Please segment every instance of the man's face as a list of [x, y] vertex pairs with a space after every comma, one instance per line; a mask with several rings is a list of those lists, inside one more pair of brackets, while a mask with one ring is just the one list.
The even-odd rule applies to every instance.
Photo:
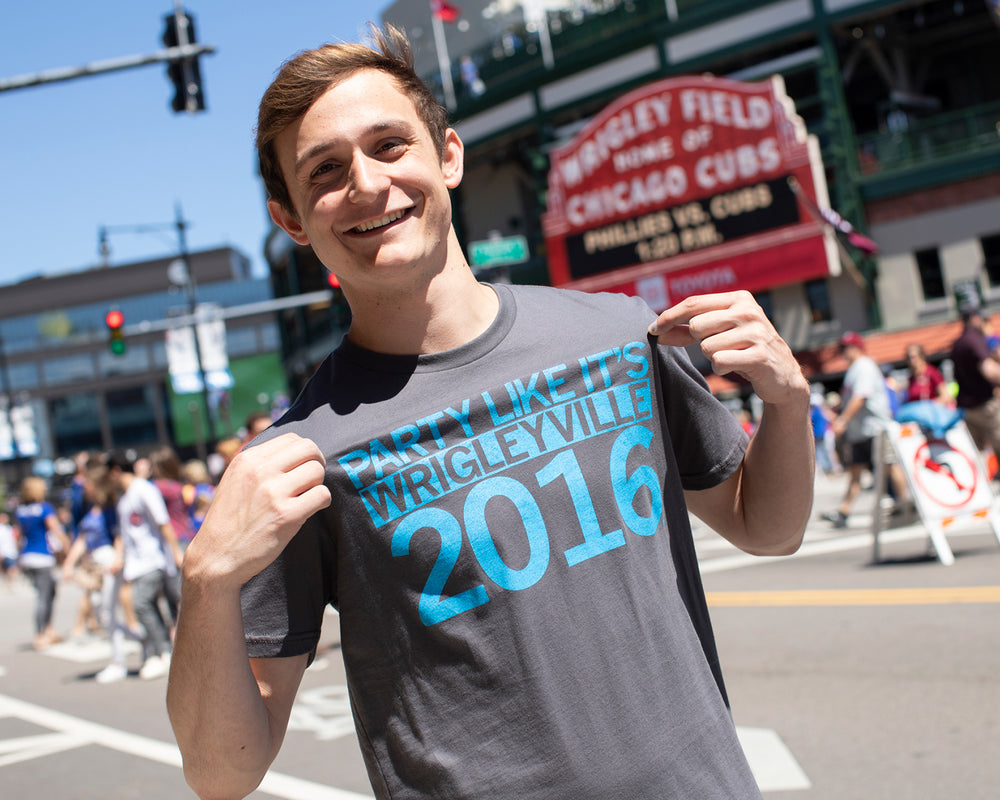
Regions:
[[452, 213], [448, 190], [457, 186], [462, 178], [462, 145], [454, 131], [449, 130], [443, 159], [436, 149], [411, 100], [399, 90], [391, 76], [377, 70], [362, 70], [328, 90], [301, 119], [277, 136], [274, 146], [296, 211], [293, 215], [273, 201], [268, 204], [274, 219], [298, 244], [311, 244], [321, 261], [336, 273], [349, 300], [354, 293], [374, 293], [439, 271], [444, 263]]

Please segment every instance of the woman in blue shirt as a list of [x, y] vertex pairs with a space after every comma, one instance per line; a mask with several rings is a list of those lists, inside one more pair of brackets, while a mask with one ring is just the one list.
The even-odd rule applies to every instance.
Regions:
[[19, 565], [23, 573], [32, 581], [37, 593], [35, 612], [35, 631], [34, 648], [39, 651], [61, 640], [52, 627], [52, 620], [57, 581], [54, 571], [57, 561], [55, 553], [59, 552], [66, 553], [70, 546], [69, 540], [53, 506], [46, 500], [47, 490], [45, 481], [41, 477], [31, 476], [22, 481], [20, 493], [20, 504], [15, 512], [22, 543]]

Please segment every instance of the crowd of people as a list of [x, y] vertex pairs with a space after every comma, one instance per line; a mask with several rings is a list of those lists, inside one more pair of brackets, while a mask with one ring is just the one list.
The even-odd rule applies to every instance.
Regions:
[[[200, 528], [222, 473], [242, 446], [271, 423], [270, 414], [256, 411], [247, 418], [243, 435], [222, 438], [207, 461], [195, 458], [183, 462], [172, 446], [161, 446], [140, 457], [135, 451], [80, 452], [75, 459], [75, 473], [68, 487], [56, 490], [45, 478], [34, 475], [22, 479], [17, 496], [9, 499], [9, 508], [0, 512], [0, 563], [6, 583], [25, 581], [35, 587], [36, 599], [33, 615], [33, 648], [41, 652], [69, 637], [107, 636], [112, 654], [109, 663], [94, 676], [98, 683], [113, 683], [128, 677], [128, 641], [136, 642], [142, 654], [138, 674], [143, 680], [165, 677], [169, 671], [173, 635], [180, 603], [180, 569], [185, 551]], [[61, 582], [78, 586], [79, 605], [70, 632], [59, 633], [54, 623], [55, 605]]]
[[[866, 339], [856, 332], [844, 333], [838, 345], [848, 364], [840, 393], [823, 394], [822, 387], [814, 387], [812, 400], [813, 424], [818, 465], [826, 474], [844, 472], [849, 476], [847, 488], [839, 506], [820, 515], [836, 528], [847, 528], [852, 506], [862, 489], [862, 479], [875, 469], [873, 445], [888, 420], [919, 421], [930, 434], [963, 420], [976, 447], [983, 455], [994, 481], [997, 477], [997, 459], [1000, 455], [1000, 341], [993, 336], [988, 316], [977, 301], [961, 303], [962, 331], [947, 351], [952, 381], [947, 379], [919, 343], [911, 343], [905, 349], [906, 369], [900, 382], [867, 354]], [[890, 496], [894, 498], [897, 511], [911, 501], [902, 468], [893, 462], [890, 452], [886, 460]]]

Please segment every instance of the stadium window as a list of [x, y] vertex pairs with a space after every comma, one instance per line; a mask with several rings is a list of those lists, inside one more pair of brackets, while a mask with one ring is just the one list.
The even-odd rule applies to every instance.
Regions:
[[1000, 286], [1000, 233], [987, 236], [983, 236], [980, 240], [984, 258], [984, 268], [991, 286]]
[[915, 256], [920, 282], [925, 300], [943, 299], [946, 295], [944, 278], [938, 248], [931, 248], [916, 252]]
[[831, 305], [827, 282], [825, 278], [811, 280], [805, 283], [805, 291], [813, 323], [828, 322], [832, 320]]

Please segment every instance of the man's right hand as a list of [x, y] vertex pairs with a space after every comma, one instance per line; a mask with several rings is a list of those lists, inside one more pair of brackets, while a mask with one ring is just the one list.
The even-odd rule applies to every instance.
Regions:
[[308, 517], [329, 505], [332, 499], [329, 490], [324, 484], [325, 460], [319, 447], [311, 440], [290, 432], [238, 453], [224, 472], [202, 526], [186, 551], [184, 569], [185, 579], [221, 581], [237, 588], [262, 570], [276, 558]]

